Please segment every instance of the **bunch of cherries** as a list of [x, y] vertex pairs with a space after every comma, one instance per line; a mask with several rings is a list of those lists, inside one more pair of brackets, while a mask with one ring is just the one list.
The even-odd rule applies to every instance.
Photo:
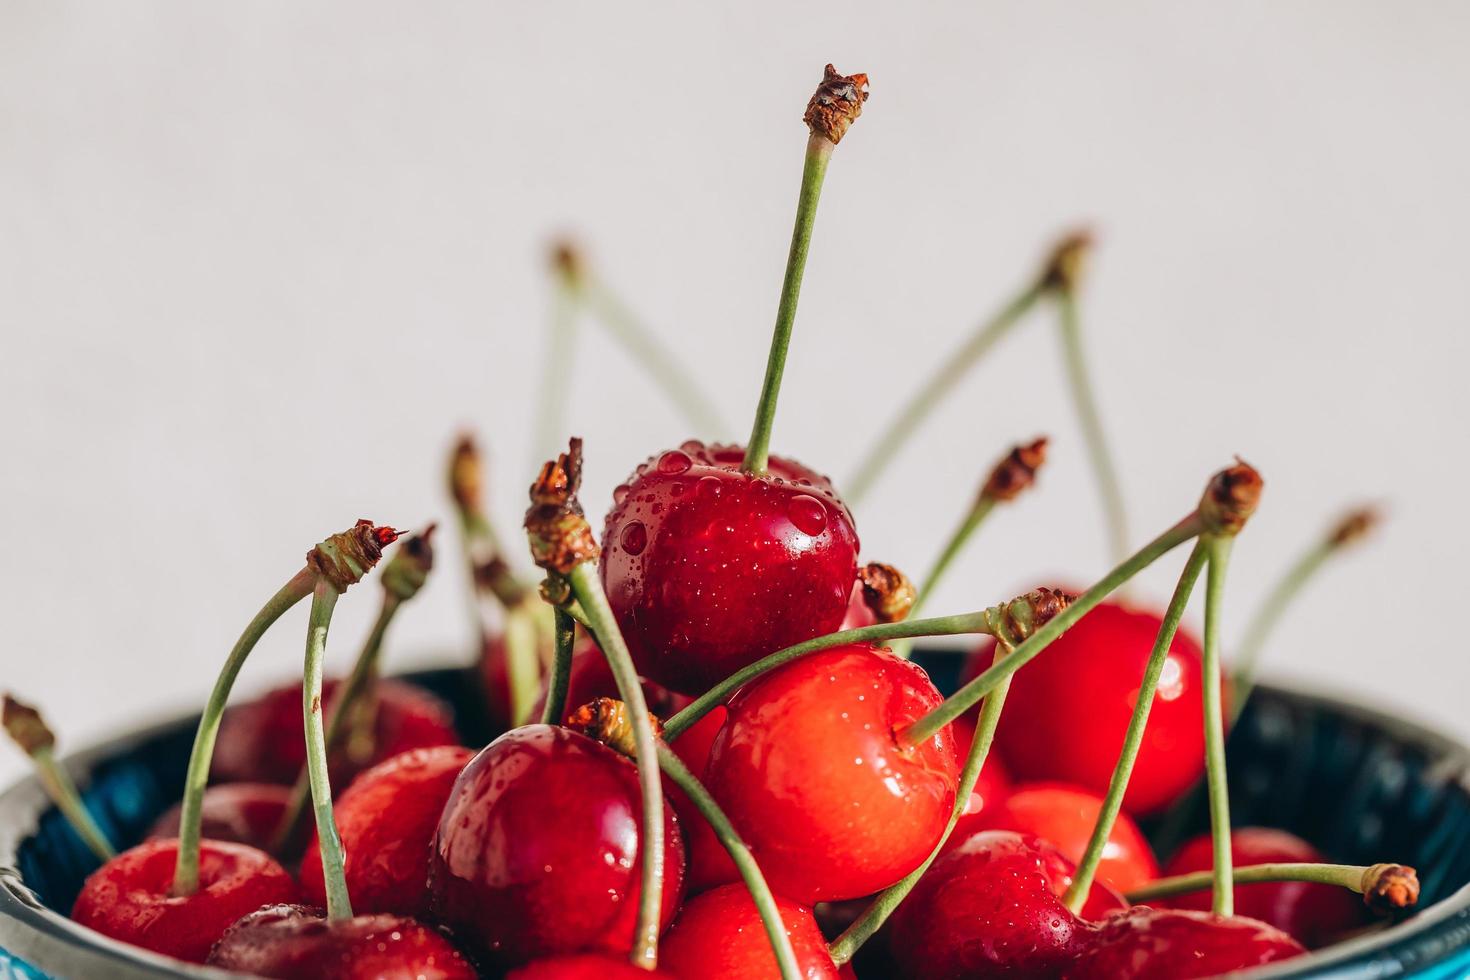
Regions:
[[[1045, 462], [1046, 439], [1020, 444], [999, 462], [920, 587], [888, 564], [861, 564], [854, 515], [829, 479], [795, 460], [769, 454], [771, 429], [824, 173], [867, 97], [865, 75], [842, 76], [829, 67], [804, 116], [810, 131], [790, 255], [757, 420], [745, 447], [690, 441], [649, 458], [616, 490], [599, 539], [581, 510], [581, 441], [540, 468], [524, 527], [543, 581], [538, 588], [520, 580], [483, 512], [480, 457], [468, 439], [455, 448], [449, 478], [477, 594], [489, 607], [478, 671], [488, 712], [507, 731], [478, 752], [459, 745], [449, 708], [423, 690], [378, 676], [382, 640], [399, 607], [421, 589], [433, 565], [432, 529], [408, 538], [382, 567], [382, 610], [349, 676], [323, 679], [327, 633], [336, 599], [370, 572], [400, 532], [364, 521], [323, 541], [250, 623], [229, 655], [201, 718], [181, 801], [142, 843], [116, 855], [51, 754], [53, 739], [35, 711], [7, 697], [4, 725], [28, 752], [65, 814], [103, 862], [75, 900], [75, 922], [156, 953], [268, 977], [521, 978], [662, 977], [1171, 978], [1209, 976], [1290, 958], [1366, 925], [1364, 909], [1403, 909], [1418, 897], [1412, 868], [1326, 864], [1309, 844], [1280, 830], [1230, 827], [1223, 749], [1228, 720], [1249, 693], [1249, 674], [1235, 673], [1228, 705], [1220, 660], [1219, 611], [1230, 547], [1257, 506], [1263, 481], [1242, 461], [1213, 476], [1194, 510], [1079, 594], [1045, 586], [989, 608], [926, 619], [917, 615], [954, 557], [992, 509], [1026, 491]], [[955, 356], [880, 439], [879, 458], [916, 424], [965, 367], [1038, 301], [1058, 302], [1066, 343], [1076, 345], [1075, 295], [1085, 236], [1060, 244], [1041, 275]], [[235, 679], [258, 638], [288, 609], [311, 597], [303, 681], [225, 709]], [[1177, 809], [1203, 779], [1212, 832], [1182, 845], [1162, 871], [1134, 819]], [[1109, 597], [1135, 573], [1183, 544], [1193, 548], [1163, 614], [1130, 607]], [[949, 699], [907, 655], [913, 637], [983, 635]], [[1368, 517], [1355, 514], [1294, 568], [1280, 594], [1295, 590], [1330, 552], [1363, 535]], [[1076, 389], [1106, 502], [1117, 494], [1086, 383]], [[583, 265], [563, 254], [558, 265], [569, 298], [597, 296]], [[1199, 577], [1206, 577], [1203, 641], [1178, 628]]]

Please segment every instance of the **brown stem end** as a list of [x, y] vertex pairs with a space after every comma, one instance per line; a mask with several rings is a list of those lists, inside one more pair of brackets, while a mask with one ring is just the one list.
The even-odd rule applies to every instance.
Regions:
[[1237, 457], [1236, 464], [1215, 474], [1208, 485], [1199, 505], [1199, 512], [1207, 533], [1230, 536], [1238, 533], [1256, 510], [1263, 490], [1264, 482], [1258, 471]]
[[1359, 543], [1373, 532], [1383, 519], [1382, 513], [1377, 507], [1365, 506], [1353, 510], [1344, 515], [1329, 533], [1329, 542], [1335, 549]]
[[894, 566], [873, 561], [864, 566], [859, 572], [864, 602], [879, 623], [889, 623], [901, 621], [907, 617], [917, 597], [916, 589], [909, 578]]
[[981, 492], [981, 497], [997, 501], [1011, 501], [1033, 485], [1037, 471], [1045, 463], [1048, 438], [1041, 437], [1028, 444], [1019, 444], [992, 470]]
[[433, 567], [434, 552], [431, 540], [437, 524], [430, 523], [421, 533], [409, 537], [384, 567], [382, 582], [384, 589], [401, 601], [411, 599], [421, 589]]
[[998, 640], [1024, 641], [1069, 607], [1076, 597], [1058, 590], [1043, 587], [1032, 591], [994, 609], [991, 614], [992, 626], [997, 627], [996, 634]]
[[565, 575], [578, 565], [599, 558], [600, 550], [577, 497], [581, 479], [582, 439], [573, 437], [570, 441], [568, 451], [545, 463], [530, 489], [531, 507], [526, 511], [525, 524], [533, 558], [536, 564], [547, 571]]
[[1410, 907], [1418, 901], [1420, 885], [1415, 868], [1395, 864], [1379, 863], [1366, 869], [1362, 881], [1362, 891], [1365, 904], [1377, 913]]
[[1095, 242], [1095, 237], [1090, 229], [1082, 228], [1068, 233], [1055, 244], [1044, 265], [1041, 277], [1041, 288], [1060, 292], [1075, 292], [1079, 285], [1086, 261]]
[[7, 692], [3, 697], [3, 704], [0, 708], [0, 721], [6, 732], [27, 755], [33, 755], [38, 751], [51, 748], [55, 743], [54, 736], [37, 709], [17, 700]]
[[[632, 715], [625, 703], [615, 699], [603, 697], [583, 705], [568, 715], [567, 726], [582, 733], [630, 758], [634, 758], [636, 751], [636, 738]], [[662, 737], [662, 722], [650, 712], [649, 717], [656, 737]]]
[[484, 472], [483, 457], [473, 436], [465, 432], [458, 438], [452, 451], [448, 471], [448, 488], [457, 509], [462, 515], [479, 515], [483, 508]]
[[568, 284], [574, 286], [583, 280], [586, 268], [585, 257], [576, 243], [566, 237], [553, 241], [551, 249], [550, 262], [553, 273]]
[[350, 530], [330, 536], [307, 553], [307, 564], [320, 576], [331, 584], [340, 592], [344, 592], [368, 573], [382, 557], [383, 549], [397, 540], [401, 532], [386, 526], [377, 526], [371, 520], [361, 519]]
[[870, 95], [867, 91], [868, 77], [861, 73], [848, 76], [842, 75], [829, 63], [824, 70], [824, 77], [808, 104], [803, 119], [812, 134], [826, 139], [834, 145], [838, 143], [861, 113], [863, 104]]

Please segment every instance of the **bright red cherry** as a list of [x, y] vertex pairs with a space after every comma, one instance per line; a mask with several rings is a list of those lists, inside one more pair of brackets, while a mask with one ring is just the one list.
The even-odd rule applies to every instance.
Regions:
[[[1331, 885], [1302, 882], [1270, 882], [1235, 886], [1235, 911], [1280, 929], [1310, 948], [1318, 948], [1362, 924], [1365, 919], [1362, 898], [1347, 889]], [[1231, 832], [1233, 860], [1236, 865], [1303, 862], [1318, 863], [1326, 860], [1311, 844], [1287, 832], [1265, 827], [1240, 827]], [[1164, 873], [1169, 877], [1213, 868], [1212, 844], [1208, 834], [1187, 841], [1167, 864]], [[1208, 910], [1211, 904], [1209, 890], [1159, 900], [1157, 904], [1178, 908]]]
[[[688, 894], [695, 895], [718, 885], [740, 880], [739, 872], [727, 851], [703, 816], [684, 793], [667, 778], [664, 782], [666, 795], [678, 813], [686, 850], [686, 886]], [[721, 705], [699, 720], [669, 746], [701, 784], [706, 781], [708, 760], [713, 743], [728, 716], [728, 710]]]
[[974, 835], [935, 862], [888, 921], [892, 957], [907, 978], [973, 980], [994, 977], [1050, 977], [1082, 951], [1094, 929], [1086, 920], [1125, 903], [1103, 886], [1094, 884], [1081, 917], [1073, 914], [1061, 900], [1075, 871], [1072, 863], [1046, 843], [1031, 836], [1008, 831], [987, 831]]
[[280, 864], [260, 850], [239, 844], [207, 840], [201, 842], [198, 892], [188, 896], [171, 896], [178, 847], [177, 839], [150, 840], [116, 856], [87, 878], [72, 910], [72, 919], [109, 937], [182, 960], [201, 964], [228, 927], [242, 916], [264, 905], [297, 901], [301, 897], [295, 882]]
[[[950, 839], [952, 847], [983, 827], [979, 818], [985, 808], [999, 805], [1011, 792], [1013, 781], [998, 752], [992, 750], [987, 755], [969, 799]], [[973, 712], [962, 716], [952, 724], [957, 757], [963, 761], [967, 756], [973, 740], [976, 718]]]
[[[266, 782], [293, 785], [304, 765], [305, 753], [301, 688], [299, 682], [271, 690], [259, 698], [230, 708], [224, 716], [212, 764], [211, 776], [217, 782]], [[425, 690], [400, 681], [384, 680], [377, 684], [378, 705], [373, 757], [360, 762], [348, 759], [345, 753], [334, 753], [331, 768], [332, 784], [345, 787], [357, 773], [378, 762], [413, 748], [459, 743], [449, 706]], [[330, 716], [340, 681], [331, 678], [323, 684], [324, 710]]]
[[393, 915], [359, 915], [343, 921], [328, 922], [319, 911], [295, 905], [275, 905], [252, 912], [230, 927], [208, 958], [209, 965], [250, 975], [289, 980], [476, 980], [478, 974], [444, 935], [412, 919]]
[[1101, 922], [1096, 935], [1072, 965], [1061, 974], [1067, 980], [1181, 980], [1222, 975], [1291, 958], [1306, 951], [1288, 935], [1264, 923], [1243, 916], [1223, 917], [1203, 912], [1137, 906], [1110, 915]]
[[[247, 783], [224, 783], [208, 787], [202, 798], [202, 837], [212, 840], [238, 843], [268, 851], [284, 817], [291, 795], [291, 789], [280, 784]], [[178, 837], [182, 804], [176, 804], [160, 816], [148, 834], [149, 839]]]
[[864, 594], [862, 583], [858, 582], [852, 590], [844, 617], [838, 628], [842, 630], [861, 628], [873, 625], [877, 622], [877, 617], [867, 603]]
[[[530, 725], [506, 733], [481, 751], [459, 775], [446, 803], [432, 847], [428, 877], [432, 915], [504, 965], [516, 965], [544, 956], [595, 949], [625, 953], [631, 945], [637, 912], [641, 810], [637, 773], [631, 761], [591, 739], [561, 727]], [[682, 840], [672, 808], [666, 807], [663, 922], [671, 920], [681, 900], [684, 864]]]
[[[707, 892], [687, 902], [661, 944], [661, 964], [678, 976], [706, 980], [777, 980], [780, 975], [777, 962], [754, 903], [744, 884], [728, 884]], [[849, 969], [838, 970], [827, 951], [826, 943], [809, 909], [777, 896], [777, 908], [793, 947], [801, 977], [811, 980], [854, 976]]]
[[728, 704], [729, 717], [715, 739], [707, 770], [707, 785], [754, 854], [775, 893], [806, 903], [861, 897], [891, 885], [920, 864], [938, 842], [953, 806], [959, 774], [952, 733], [948, 728], [920, 745], [901, 744], [894, 734], [941, 704], [942, 698], [921, 668], [870, 645], [851, 645], [808, 655], [769, 672], [742, 689]]
[[[1047, 841], [1071, 862], [1078, 863], [1085, 852], [1102, 805], [1102, 798], [1086, 790], [1060, 783], [1036, 783], [1019, 785], [1002, 801], [985, 809], [972, 821], [976, 829], [1012, 830], [1033, 835]], [[1126, 893], [1157, 877], [1160, 870], [1151, 848], [1132, 818], [1120, 812], [1108, 839], [1097, 873], [1098, 879], [1119, 893]]]
[[537, 960], [506, 974], [504, 980], [674, 980], [674, 975], [661, 970], [649, 971], [632, 965], [626, 957], [598, 954], [577, 954]]
[[[588, 639], [577, 643], [569, 673], [566, 712], [568, 716], [579, 707], [600, 698], [620, 699], [620, 694], [605, 655], [592, 640]], [[646, 678], [641, 683], [649, 711], [660, 718], [667, 719], [691, 701]], [[546, 694], [544, 690], [533, 707], [532, 717], [539, 719], [544, 708]]]
[[611, 604], [641, 673], [678, 692], [695, 695], [767, 653], [836, 630], [844, 618], [857, 574], [858, 538], [850, 512], [826, 478], [791, 460], [770, 456], [768, 476], [758, 477], [740, 471], [744, 450], [689, 441], [640, 465], [627, 483], [618, 487], [604, 528], [601, 573]]
[[[457, 777], [475, 753], [457, 745], [415, 749], [393, 757], [358, 776], [335, 803], [335, 818], [345, 855], [345, 873], [354, 911], [418, 916], [427, 911], [427, 876], [430, 848], [445, 804]], [[304, 893], [320, 907], [326, 906], [326, 893], [319, 847], [314, 834], [303, 859], [299, 876]]]
[[[1107, 790], [1149, 655], [1161, 622], [1157, 615], [1105, 602], [1092, 610], [1014, 677], [995, 740], [1012, 774], [1021, 781], [1061, 780], [1102, 794]], [[1203, 771], [1202, 651], [1198, 643], [1182, 629], [1175, 636], [1161, 676], [1142, 745], [1123, 804], [1131, 813], [1141, 815], [1160, 811], [1198, 780]], [[972, 673], [991, 665], [994, 642], [988, 642], [971, 658]]]

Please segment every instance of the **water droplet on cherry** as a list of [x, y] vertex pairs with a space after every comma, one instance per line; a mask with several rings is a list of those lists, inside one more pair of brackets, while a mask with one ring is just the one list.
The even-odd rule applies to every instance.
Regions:
[[820, 501], [808, 494], [800, 494], [791, 499], [787, 508], [788, 517], [795, 526], [810, 537], [819, 535], [825, 530], [827, 523], [826, 509]]
[[620, 484], [613, 490], [613, 498], [616, 505], [622, 505], [625, 501], [631, 489], [629, 485], [625, 484]]
[[680, 450], [671, 450], [662, 454], [659, 458], [657, 464], [658, 471], [665, 475], [677, 475], [687, 471], [693, 463], [688, 454]]
[[645, 525], [637, 520], [626, 524], [620, 535], [619, 540], [620, 545], [625, 552], [631, 555], [638, 555], [646, 548], [648, 541], [647, 531]]

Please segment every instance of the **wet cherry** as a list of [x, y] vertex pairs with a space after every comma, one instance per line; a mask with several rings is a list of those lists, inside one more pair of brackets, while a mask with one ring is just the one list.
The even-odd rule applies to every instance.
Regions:
[[[474, 751], [454, 745], [411, 750], [386, 760], [357, 777], [335, 803], [335, 819], [346, 855], [345, 875], [354, 910], [360, 913], [392, 913], [417, 916], [426, 911], [429, 852], [443, 808], [458, 775], [474, 755]], [[314, 836], [304, 855], [299, 876], [304, 893], [315, 903], [325, 908], [326, 896], [320, 852]]]
[[[277, 784], [244, 782], [215, 785], [205, 791], [202, 802], [202, 836], [211, 840], [238, 843], [268, 851], [287, 809], [291, 793], [291, 788]], [[160, 816], [149, 832], [149, 839], [178, 837], [182, 804], [171, 807]]]
[[[595, 949], [626, 952], [631, 944], [637, 909], [641, 808], [636, 769], [629, 760], [589, 738], [561, 727], [530, 725], [509, 732], [487, 746], [462, 770], [446, 802], [431, 850], [428, 878], [432, 915], [502, 964], [516, 965], [544, 956]], [[664, 922], [672, 918], [682, 896], [683, 846], [672, 808], [665, 808]]]
[[201, 842], [199, 890], [188, 896], [171, 896], [178, 847], [177, 839], [150, 840], [118, 855], [87, 878], [72, 910], [72, 919], [109, 937], [179, 959], [201, 964], [228, 927], [244, 915], [266, 905], [299, 901], [300, 890], [284, 868], [262, 851], [240, 844], [207, 840]]
[[[1361, 898], [1350, 890], [1332, 885], [1304, 882], [1270, 882], [1235, 886], [1235, 911], [1278, 928], [1310, 948], [1321, 947], [1364, 923], [1365, 907]], [[1233, 860], [1236, 865], [1276, 863], [1318, 863], [1325, 859], [1311, 844], [1287, 832], [1265, 827], [1240, 827], [1231, 832]], [[1166, 865], [1164, 875], [1171, 876], [1212, 869], [1214, 863], [1208, 833], [1185, 843]], [[1159, 900], [1157, 904], [1178, 908], [1206, 910], [1211, 906], [1209, 890]]]
[[1204, 912], [1138, 906], [1110, 915], [1100, 923], [1097, 933], [1074, 963], [1061, 974], [1067, 980], [1185, 980], [1189, 978], [1212, 977], [1283, 960], [1305, 953], [1304, 948], [1288, 935], [1264, 923], [1239, 915], [1227, 918]]
[[[678, 976], [706, 980], [776, 980], [780, 977], [776, 959], [754, 903], [743, 884], [728, 884], [707, 892], [687, 902], [663, 940], [660, 963]], [[812, 980], [853, 976], [849, 969], [840, 970], [833, 964], [824, 939], [809, 909], [778, 896], [775, 903], [792, 945], [802, 977]]]
[[832, 901], [869, 895], [897, 881], [923, 861], [938, 842], [953, 806], [959, 771], [950, 730], [918, 745], [901, 744], [895, 734], [943, 701], [922, 669], [869, 645], [851, 645], [808, 655], [767, 673], [742, 689], [728, 704], [729, 717], [714, 741], [707, 770], [707, 785], [757, 859], [774, 892], [802, 902]]
[[506, 974], [504, 980], [673, 980], [673, 975], [662, 970], [649, 971], [634, 966], [624, 957], [600, 954], [576, 954], [537, 960]]
[[742, 473], [743, 449], [690, 442], [647, 461], [614, 493], [614, 505], [606, 518], [601, 574], [612, 605], [641, 673], [674, 690], [693, 696], [767, 653], [837, 629], [845, 617], [857, 572], [858, 539], [850, 512], [826, 478], [793, 461], [771, 456], [767, 476]]

